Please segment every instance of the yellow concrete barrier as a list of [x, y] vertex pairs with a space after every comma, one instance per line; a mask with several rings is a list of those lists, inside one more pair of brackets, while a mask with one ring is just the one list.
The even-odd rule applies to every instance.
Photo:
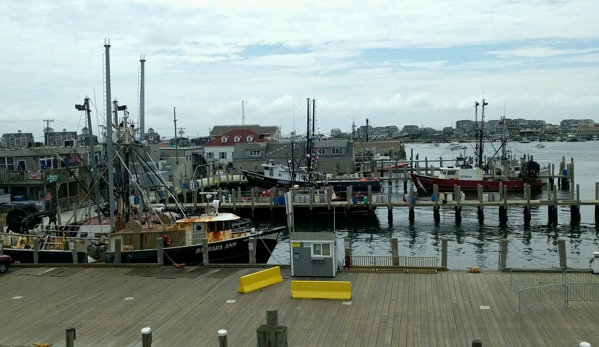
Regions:
[[240, 277], [240, 283], [238, 288], [238, 292], [243, 293], [247, 293], [278, 283], [283, 282], [280, 271], [280, 267], [279, 266], [264, 270], [251, 274]]
[[291, 281], [291, 295], [293, 298], [312, 299], [328, 299], [347, 300], [351, 299], [351, 282], [345, 281]]

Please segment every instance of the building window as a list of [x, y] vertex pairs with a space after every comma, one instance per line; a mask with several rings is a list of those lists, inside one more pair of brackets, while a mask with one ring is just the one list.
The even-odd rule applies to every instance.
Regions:
[[314, 257], [332, 257], [331, 252], [331, 244], [329, 243], [313, 243], [312, 246], [312, 250], [311, 255]]
[[5, 167], [10, 171], [14, 171], [14, 162], [12, 157], [0, 157], [0, 167]]
[[252, 135], [248, 135], [247, 138], [247, 142], [253, 142], [254, 137]]
[[261, 156], [261, 151], [259, 150], [250, 150], [249, 152], [249, 156]]
[[26, 170], [26, 164], [25, 160], [17, 160], [17, 170], [19, 171], [24, 170], [22, 171]]
[[206, 152], [208, 153], [204, 153], [206, 154], [206, 158], [210, 159], [214, 159], [214, 153], [212, 152]]
[[221, 138], [221, 142], [224, 143], [226, 143], [228, 140], [228, 136], [222, 136]]
[[331, 151], [332, 154], [342, 154], [344, 153], [343, 148], [332, 148]]
[[240, 137], [239, 136], [235, 136], [234, 138], [234, 142], [237, 143], [240, 141]]
[[318, 148], [317, 150], [317, 154], [326, 154], [326, 149], [324, 148]]
[[227, 153], [225, 152], [219, 152], [219, 158], [222, 159], [227, 159]]
[[53, 168], [53, 160], [52, 156], [43, 156], [45, 157], [40, 157], [39, 163], [40, 161], [40, 167], [42, 170], [51, 169]]

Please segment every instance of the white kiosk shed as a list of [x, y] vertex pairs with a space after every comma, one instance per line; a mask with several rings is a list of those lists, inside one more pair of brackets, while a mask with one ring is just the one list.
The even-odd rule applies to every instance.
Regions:
[[292, 277], [335, 277], [337, 270], [337, 261], [336, 236], [334, 232], [295, 232], [290, 234], [291, 273]]

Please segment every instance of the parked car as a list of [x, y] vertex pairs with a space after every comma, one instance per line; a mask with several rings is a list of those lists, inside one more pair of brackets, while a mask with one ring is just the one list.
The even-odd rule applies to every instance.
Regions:
[[0, 274], [7, 272], [10, 264], [12, 261], [11, 257], [7, 255], [0, 255]]

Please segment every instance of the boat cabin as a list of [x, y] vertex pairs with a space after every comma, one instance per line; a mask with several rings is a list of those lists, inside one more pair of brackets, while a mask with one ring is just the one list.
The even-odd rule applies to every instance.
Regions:
[[483, 174], [481, 169], [475, 168], [440, 168], [439, 171], [440, 171], [439, 178], [445, 179], [468, 180], [483, 180]]
[[122, 250], [125, 251], [149, 249], [155, 249], [157, 245], [158, 239], [161, 239], [164, 247], [189, 246], [202, 244], [202, 241], [205, 237], [209, 243], [239, 237], [246, 234], [243, 232], [237, 232], [234, 228], [233, 224], [241, 218], [233, 213], [218, 213], [219, 200], [215, 200], [212, 205], [208, 204], [205, 211], [202, 215], [183, 218], [177, 220], [171, 224], [168, 216], [163, 214], [160, 218], [164, 226], [157, 224], [153, 226], [142, 226], [138, 221], [132, 221], [127, 224], [124, 230], [108, 234], [110, 249], [115, 249], [115, 239], [121, 239]]

